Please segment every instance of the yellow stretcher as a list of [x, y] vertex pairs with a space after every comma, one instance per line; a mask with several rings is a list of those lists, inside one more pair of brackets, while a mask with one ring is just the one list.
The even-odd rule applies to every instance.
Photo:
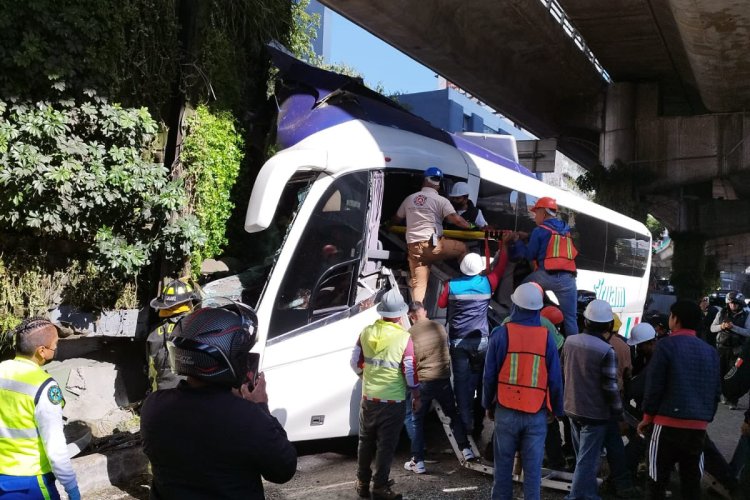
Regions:
[[[454, 239], [465, 240], [484, 240], [486, 236], [488, 239], [499, 240], [501, 237], [504, 230], [490, 230], [486, 231], [482, 230], [457, 230], [447, 229], [443, 231], [443, 236]], [[406, 226], [393, 225], [388, 226], [388, 230], [397, 234], [404, 234], [406, 231]]]

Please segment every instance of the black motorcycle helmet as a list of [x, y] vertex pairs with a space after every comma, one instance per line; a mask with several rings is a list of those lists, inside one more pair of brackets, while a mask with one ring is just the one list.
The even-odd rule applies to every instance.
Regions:
[[179, 321], [167, 341], [170, 363], [173, 371], [180, 375], [189, 376], [214, 384], [235, 387], [239, 387], [247, 376], [249, 352], [257, 341], [257, 315], [252, 308], [244, 304], [224, 299], [202, 303], [192, 312]]

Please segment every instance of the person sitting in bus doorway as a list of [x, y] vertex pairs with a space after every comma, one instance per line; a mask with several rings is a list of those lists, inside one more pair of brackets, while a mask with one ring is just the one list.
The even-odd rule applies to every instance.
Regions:
[[430, 273], [431, 264], [437, 261], [455, 258], [460, 261], [468, 251], [464, 242], [443, 237], [443, 219], [462, 229], [470, 229], [475, 226], [459, 215], [449, 201], [438, 193], [444, 173], [438, 167], [429, 167], [425, 171], [421, 190], [406, 197], [393, 217], [391, 222], [399, 224], [406, 220], [406, 239], [408, 250], [408, 261], [411, 278], [412, 300], [423, 302], [425, 296]]
[[412, 412], [407, 408], [406, 426], [411, 442], [412, 459], [404, 464], [405, 469], [420, 474], [425, 473], [424, 419], [431, 406], [432, 401], [436, 400], [450, 420], [456, 442], [461, 450], [464, 460], [471, 460], [475, 458], [461, 420], [458, 416], [451, 381], [451, 372], [447, 333], [442, 324], [428, 319], [426, 310], [421, 302], [411, 302], [408, 315], [413, 324], [409, 330], [414, 347], [415, 361], [420, 388], [420, 411]]
[[[489, 334], [488, 309], [491, 298], [498, 286], [506, 268], [508, 256], [504, 245], [510, 240], [511, 234], [505, 232], [495, 267], [486, 276], [483, 272], [485, 268], [485, 260], [477, 253], [468, 253], [460, 263], [461, 276], [447, 281], [438, 300], [438, 307], [447, 308], [447, 318], [449, 329], [450, 356], [452, 366], [454, 390], [460, 417], [467, 433], [472, 434], [474, 430], [474, 398], [480, 383]], [[477, 429], [477, 434], [481, 434], [481, 429]]]
[[519, 286], [511, 296], [513, 304], [509, 322], [494, 329], [490, 337], [484, 372], [483, 405], [486, 409], [486, 415], [495, 424], [494, 447], [494, 481], [491, 499], [513, 499], [513, 465], [516, 452], [520, 452], [523, 471], [523, 486], [524, 500], [540, 499], [541, 473], [548, 417], [563, 414], [563, 388], [560, 362], [555, 340], [546, 327], [542, 326], [539, 312], [543, 305], [543, 291], [536, 283], [526, 283]]
[[399, 290], [395, 287], [384, 294], [376, 310], [382, 317], [362, 331], [352, 352], [351, 365], [353, 370], [362, 377], [362, 400], [360, 405], [359, 424], [358, 464], [356, 490], [360, 497], [375, 500], [391, 500], [402, 499], [401, 495], [394, 492], [389, 481], [390, 469], [405, 417], [405, 398], [407, 387], [411, 392], [412, 410], [415, 414], [421, 409], [418, 373], [415, 366], [413, 340], [401, 324], [401, 318], [406, 315], [408, 308]]
[[[470, 191], [468, 183], [464, 182], [456, 182], [452, 187], [448, 196], [451, 204], [456, 209], [456, 213], [462, 217], [467, 221], [473, 224], [479, 229], [484, 230], [488, 225], [482, 212], [469, 198]], [[448, 229], [460, 229], [449, 222], [446, 227]]]
[[63, 409], [65, 402], [60, 385], [41, 367], [54, 359], [58, 348], [58, 328], [47, 319], [37, 317], [24, 320], [12, 331], [16, 353], [15, 359], [0, 362], [0, 498], [33, 500], [40, 499], [61, 499], [54, 482], [59, 481], [65, 490], [70, 500], [80, 500], [81, 496], [76, 477], [68, 452], [63, 426]]
[[193, 309], [193, 304], [197, 297], [192, 286], [185, 279], [177, 279], [169, 282], [162, 290], [161, 294], [150, 301], [150, 306], [159, 312], [160, 324], [147, 336], [147, 355], [149, 386], [151, 392], [162, 389], [170, 389], [176, 387], [185, 378], [173, 372], [170, 366], [167, 345], [167, 339], [178, 322]]
[[554, 292], [565, 318], [565, 334], [569, 336], [578, 333], [577, 316], [577, 294], [575, 258], [577, 253], [570, 235], [570, 228], [565, 222], [557, 218], [558, 206], [555, 199], [548, 197], [541, 197], [531, 209], [537, 226], [530, 234], [527, 244], [519, 239], [519, 233], [515, 233], [515, 242], [510, 249], [510, 260], [522, 258], [536, 262], [537, 269], [526, 278], [524, 282], [536, 282], [546, 290]]

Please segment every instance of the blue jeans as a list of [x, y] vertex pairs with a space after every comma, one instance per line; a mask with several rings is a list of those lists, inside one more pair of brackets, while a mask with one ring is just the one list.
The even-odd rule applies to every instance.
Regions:
[[597, 424], [584, 423], [571, 417], [571, 435], [576, 457], [576, 464], [570, 492], [564, 499], [569, 500], [600, 500], [598, 493], [597, 475], [603, 444], [608, 427], [607, 423]]
[[559, 307], [564, 316], [564, 321], [565, 335], [568, 336], [579, 333], [577, 321], [577, 287], [575, 278], [573, 274], [568, 272], [564, 272], [550, 273], [542, 269], [540, 269], [527, 276], [524, 282], [537, 282], [545, 291], [549, 290], [553, 291], [559, 303]]
[[415, 461], [423, 461], [425, 456], [424, 423], [425, 416], [430, 409], [433, 399], [438, 402], [447, 416], [451, 419], [451, 427], [457, 443], [460, 449], [469, 447], [469, 443], [461, 421], [457, 414], [453, 391], [449, 378], [420, 382], [420, 398], [421, 406], [419, 411], [412, 413], [410, 407], [407, 411], [405, 426], [411, 441], [411, 451]]
[[483, 373], [484, 358], [486, 354], [488, 342], [487, 337], [476, 337], [450, 339], [450, 351], [454, 391], [458, 411], [466, 433], [471, 434], [474, 428], [473, 411], [473, 401]]
[[544, 456], [544, 446], [547, 430], [547, 410], [543, 409], [534, 414], [527, 413], [510, 409], [497, 405], [495, 410], [494, 457], [494, 481], [491, 499], [496, 500], [513, 500], [513, 484], [512, 475], [514, 458], [516, 451], [520, 451], [524, 477], [523, 488], [524, 500], [536, 500], [540, 499], [542, 461]]

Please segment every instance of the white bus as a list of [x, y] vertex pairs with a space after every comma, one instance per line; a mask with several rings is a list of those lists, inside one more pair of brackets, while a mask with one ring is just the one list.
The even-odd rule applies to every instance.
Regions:
[[[431, 136], [358, 118], [352, 111], [326, 101], [323, 112], [314, 99], [305, 105], [311, 113], [290, 130], [297, 136], [263, 166], [254, 184], [246, 216], [246, 230], [257, 235], [257, 243], [269, 249], [267, 264], [205, 285], [204, 294], [237, 297], [257, 309], [259, 322], [257, 350], [267, 379], [271, 412], [279, 419], [293, 442], [357, 434], [361, 383], [350, 367], [351, 351], [361, 330], [378, 318], [374, 305], [386, 290], [398, 283], [406, 294], [407, 266], [404, 239], [382, 228], [406, 196], [419, 189], [424, 169], [437, 165], [446, 175], [446, 191], [452, 182], [467, 181], [488, 222], [497, 228], [531, 232], [535, 224], [529, 209], [540, 196], [556, 197], [561, 215], [571, 227], [578, 253], [578, 290], [608, 301], [622, 318], [624, 336], [639, 321], [645, 301], [650, 267], [650, 234], [645, 225], [567, 192], [545, 185], [511, 159], [502, 158], [463, 139], [440, 132]], [[435, 304], [442, 278], [456, 274], [449, 262], [434, 265], [425, 302], [432, 309], [433, 317], [445, 317]], [[515, 266], [510, 264], [490, 307], [498, 319], [509, 311]], [[282, 113], [303, 116], [282, 105]], [[284, 122], [280, 119], [279, 132], [281, 139]]]

